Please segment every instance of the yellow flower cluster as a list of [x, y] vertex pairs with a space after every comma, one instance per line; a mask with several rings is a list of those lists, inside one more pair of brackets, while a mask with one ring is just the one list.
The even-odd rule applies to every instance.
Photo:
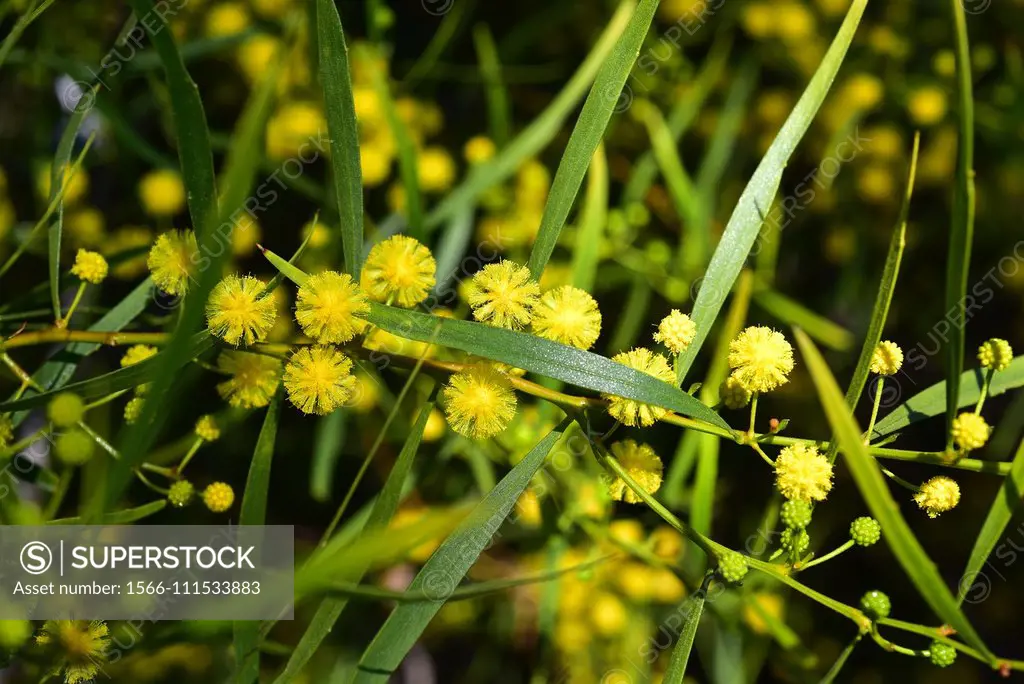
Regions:
[[753, 393], [769, 392], [787, 382], [789, 373], [794, 369], [793, 348], [781, 333], [762, 326], [753, 326], [745, 329], [731, 342], [729, 348], [728, 363], [732, 371], [732, 377], [743, 387]]
[[452, 375], [442, 391], [442, 402], [449, 426], [458, 434], [474, 439], [487, 439], [504, 431], [515, 415], [517, 400], [507, 375], [489, 365], [478, 365]]
[[832, 486], [833, 467], [827, 458], [818, 452], [817, 447], [800, 444], [796, 444], [782, 449], [776, 461], [776, 487], [784, 497], [791, 500], [812, 501], [821, 501], [825, 499]]

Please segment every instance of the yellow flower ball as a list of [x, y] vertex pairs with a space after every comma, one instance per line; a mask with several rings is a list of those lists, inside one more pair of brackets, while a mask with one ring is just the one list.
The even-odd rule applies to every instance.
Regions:
[[833, 467], [827, 458], [819, 453], [816, 447], [802, 444], [796, 444], [783, 448], [776, 460], [776, 487], [784, 497], [791, 500], [812, 501], [821, 501], [825, 499], [832, 486]]
[[282, 46], [281, 41], [272, 35], [261, 33], [248, 39], [237, 48], [236, 59], [241, 70], [250, 84], [258, 83], [270, 67]]
[[993, 338], [980, 345], [977, 356], [982, 367], [988, 369], [995, 371], [1001, 371], [1006, 369], [1013, 359], [1013, 351], [1011, 346], [1005, 339]]
[[325, 115], [319, 106], [310, 102], [290, 101], [280, 107], [268, 121], [266, 129], [266, 152], [271, 159], [282, 160], [296, 157], [302, 149], [307, 158], [315, 152], [319, 154], [322, 146], [325, 154], [328, 149], [327, 143], [327, 127]]
[[733, 410], [737, 410], [743, 408], [749, 404], [753, 394], [745, 387], [733, 376], [729, 376], [721, 385], [719, 389], [719, 393], [722, 400], [726, 407]]
[[67, 466], [78, 466], [84, 464], [91, 459], [95, 451], [95, 443], [92, 437], [83, 430], [77, 428], [61, 433], [56, 439], [54, 448], [57, 458]]
[[776, 31], [781, 39], [788, 42], [803, 41], [813, 37], [816, 32], [816, 22], [814, 14], [805, 6], [796, 2], [784, 2], [774, 7], [775, 13]]
[[106, 260], [101, 254], [83, 249], [78, 249], [74, 264], [70, 270], [72, 274], [81, 279], [82, 281], [94, 284], [99, 284], [105, 279], [108, 273], [108, 265]]
[[204, 28], [207, 37], [222, 37], [234, 35], [240, 33], [249, 27], [251, 20], [243, 4], [238, 2], [223, 2], [210, 7], [207, 13]]
[[418, 156], [417, 165], [418, 176], [421, 189], [427, 193], [435, 193], [442, 192], [450, 188], [456, 176], [456, 168], [454, 160], [444, 148], [438, 147], [430, 147], [421, 151]]
[[[87, 171], [80, 166], [76, 169], [69, 165], [64, 168], [63, 183], [64, 187], [63, 202], [65, 206], [75, 205], [87, 195], [89, 187], [89, 177]], [[37, 188], [41, 197], [49, 202], [51, 189], [52, 166], [48, 164], [40, 168], [37, 177]]]
[[360, 150], [360, 161], [362, 182], [365, 187], [376, 187], [382, 184], [390, 176], [393, 157], [390, 151], [378, 145], [364, 145]]
[[[653, 494], [661, 487], [663, 471], [663, 463], [652, 447], [643, 443], [638, 443], [633, 440], [625, 440], [611, 444], [611, 452], [629, 476], [647, 493]], [[640, 503], [644, 500], [621, 478], [609, 471], [602, 476], [608, 486], [610, 495], [614, 500], [629, 503]]]
[[229, 351], [220, 354], [217, 360], [217, 368], [230, 377], [217, 385], [218, 394], [233, 407], [245, 409], [259, 408], [268, 405], [280, 382], [282, 364], [278, 359], [266, 355]]
[[761, 393], [771, 391], [788, 381], [788, 376], [794, 366], [793, 351], [791, 346], [781, 333], [762, 326], [752, 326], [745, 329], [730, 343], [728, 361], [733, 376], [747, 391]]
[[436, 263], [429, 249], [414, 238], [403, 235], [395, 235], [373, 246], [368, 255], [362, 269], [360, 285], [370, 298], [379, 302], [391, 302], [405, 308], [412, 307], [425, 300], [430, 290], [435, 284]]
[[295, 317], [305, 333], [321, 344], [341, 344], [347, 342], [363, 329], [364, 324], [360, 317], [369, 312], [369, 305], [365, 295], [350, 275], [331, 271], [325, 271], [311, 276], [298, 290]]
[[965, 412], [960, 414], [953, 420], [951, 433], [954, 441], [961, 450], [967, 451], [981, 448], [985, 445], [991, 433], [991, 428], [983, 417], [973, 412]]
[[423, 434], [423, 441], [430, 443], [438, 441], [446, 432], [447, 426], [444, 416], [439, 410], [433, 408], [428, 418]]
[[273, 298], [269, 296], [261, 296], [267, 284], [252, 276], [229, 275], [220, 281], [210, 293], [206, 307], [206, 315], [208, 327], [213, 335], [233, 345], [243, 344], [248, 345], [265, 340], [277, 317], [277, 311]]
[[472, 439], [481, 440], [493, 437], [504, 431], [515, 416], [517, 400], [508, 378], [505, 374], [488, 365], [479, 365], [452, 375], [442, 391], [442, 402], [449, 427], [459, 434]]
[[948, 108], [948, 100], [944, 91], [939, 86], [924, 86], [912, 92], [908, 99], [907, 106], [911, 119], [915, 124], [923, 126], [930, 126], [938, 123], [944, 119]]
[[873, 352], [869, 367], [871, 372], [881, 375], [888, 376], [893, 375], [899, 371], [902, 365], [904, 359], [904, 355], [900, 347], [892, 341], [882, 341], [877, 346]]
[[158, 350], [154, 347], [146, 345], [134, 345], [128, 348], [120, 361], [121, 368], [139, 363], [157, 354]]
[[662, 319], [654, 336], [654, 340], [665, 345], [672, 354], [680, 354], [684, 352], [696, 336], [696, 326], [690, 317], [677, 309], [673, 309], [668, 316]]
[[772, 7], [763, 2], [753, 2], [744, 6], [741, 19], [744, 30], [752, 37], [756, 39], [763, 39], [772, 35], [776, 29], [776, 20]]
[[194, 433], [201, 439], [209, 442], [216, 441], [220, 436], [221, 432], [214, 416], [207, 414], [200, 417], [195, 426]]
[[352, 361], [340, 351], [331, 347], [303, 347], [293, 354], [285, 367], [283, 381], [289, 400], [301, 411], [307, 414], [326, 415], [348, 402], [356, 385], [356, 378], [351, 374]]
[[47, 415], [56, 427], [69, 427], [79, 422], [85, 414], [85, 403], [81, 397], [71, 392], [61, 392], [52, 399], [47, 406]]
[[194, 231], [173, 230], [161, 234], [149, 252], [146, 262], [156, 286], [164, 292], [173, 296], [184, 295], [187, 291], [198, 261], [198, 248]]
[[842, 92], [842, 99], [853, 107], [860, 110], [865, 110], [873, 108], [881, 101], [884, 94], [884, 87], [882, 82], [875, 76], [865, 73], [858, 73], [853, 75], [845, 82]]
[[582, 349], [589, 349], [598, 339], [601, 329], [601, 315], [597, 303], [591, 295], [582, 289], [566, 285], [548, 291], [542, 295], [539, 301], [533, 308], [533, 317], [531, 323], [533, 333], [543, 338]]
[[145, 175], [139, 183], [138, 191], [141, 204], [146, 212], [152, 216], [163, 217], [173, 216], [184, 210], [186, 202], [186, 194], [183, 182], [179, 173], [171, 169], [158, 169]]
[[935, 518], [940, 514], [954, 508], [958, 505], [961, 495], [959, 485], [952, 479], [946, 476], [936, 476], [922, 484], [919, 491], [913, 497], [918, 506], [927, 513], [930, 518]]
[[[648, 427], [665, 416], [669, 412], [665, 408], [640, 402], [636, 400], [602, 393], [603, 398], [609, 402], [608, 411], [612, 417], [628, 426], [641, 426]], [[675, 384], [675, 373], [664, 356], [643, 348], [637, 348], [617, 355], [611, 360], [670, 384]]]
[[126, 423], [130, 425], [135, 423], [141, 416], [144, 408], [144, 398], [140, 396], [136, 396], [129, 400], [125, 407], [123, 416]]
[[533, 308], [539, 302], [540, 286], [533, 280], [528, 268], [506, 260], [501, 261], [489, 264], [475, 274], [469, 284], [467, 298], [476, 320], [504, 328], [516, 330], [522, 329], [531, 321]]
[[593, 600], [590, 612], [591, 621], [597, 633], [603, 636], [610, 636], [621, 633], [625, 628], [628, 622], [628, 614], [621, 600], [613, 594], [602, 591]]
[[466, 143], [463, 149], [463, 155], [467, 162], [472, 165], [481, 164], [493, 158], [496, 152], [496, 147], [493, 141], [489, 138], [485, 136], [475, 136]]
[[235, 496], [233, 489], [230, 485], [222, 482], [214, 482], [207, 486], [202, 493], [202, 498], [205, 506], [211, 511], [215, 513], [221, 513], [230, 509], [233, 504]]

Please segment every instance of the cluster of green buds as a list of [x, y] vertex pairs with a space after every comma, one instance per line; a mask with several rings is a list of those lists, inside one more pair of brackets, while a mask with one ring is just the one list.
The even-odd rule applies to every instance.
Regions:
[[955, 662], [957, 652], [955, 648], [948, 643], [936, 639], [931, 642], [927, 650], [920, 651], [914, 650], [893, 644], [882, 639], [877, 630], [878, 622], [885, 619], [890, 615], [892, 607], [889, 597], [884, 593], [878, 590], [870, 590], [863, 595], [859, 603], [860, 609], [871, 622], [870, 630], [872, 637], [884, 645], [890, 651], [912, 656], [928, 658], [932, 664], [938, 667], [947, 667]]

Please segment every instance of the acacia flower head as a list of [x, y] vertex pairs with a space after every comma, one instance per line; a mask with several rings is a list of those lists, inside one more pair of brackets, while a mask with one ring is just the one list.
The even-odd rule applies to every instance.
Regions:
[[148, 214], [155, 216], [173, 216], [184, 208], [186, 200], [185, 189], [180, 174], [172, 169], [157, 169], [144, 176], [140, 182], [138, 189], [140, 201]]
[[138, 344], [128, 348], [120, 361], [120, 366], [125, 367], [139, 363], [157, 354], [157, 348], [147, 345]]
[[469, 285], [467, 298], [476, 320], [500, 327], [516, 330], [524, 328], [531, 320], [532, 310], [539, 300], [540, 290], [538, 283], [532, 279], [529, 269], [507, 260], [502, 260], [495, 263], [489, 264], [475, 274]]
[[452, 375], [442, 392], [443, 405], [448, 423], [455, 432], [467, 437], [480, 440], [492, 437], [502, 432], [515, 416], [517, 402], [515, 394], [506, 375], [490, 365], [478, 365]]
[[1013, 351], [1011, 346], [1005, 339], [993, 338], [988, 340], [980, 346], [977, 355], [982, 367], [996, 371], [1006, 370], [1013, 358]]
[[47, 620], [35, 638], [36, 643], [52, 651], [55, 663], [52, 673], [56, 676], [63, 671], [65, 684], [79, 684], [91, 681], [99, 674], [101, 664], [107, 660], [107, 651], [110, 645], [108, 625], [101, 621], [69, 620]]
[[776, 461], [776, 487], [784, 497], [791, 500], [814, 501], [821, 501], [825, 499], [832, 486], [833, 467], [827, 458], [818, 452], [817, 447], [801, 444], [795, 444], [782, 449]]
[[226, 511], [232, 506], [235, 496], [233, 489], [230, 485], [222, 482], [214, 482], [207, 486], [202, 493], [202, 498], [204, 503], [209, 510], [215, 513], [221, 513]]
[[198, 250], [195, 234], [190, 230], [173, 230], [164, 233], [159, 236], [148, 254], [147, 263], [154, 282], [160, 290], [174, 296], [184, 295], [187, 291], [194, 271]]
[[728, 361], [733, 376], [747, 391], [760, 393], [771, 391], [785, 383], [794, 366], [793, 351], [791, 346], [781, 333], [764, 326], [752, 326], [745, 329], [730, 343]]
[[990, 436], [991, 428], [982, 416], [973, 412], [965, 412], [958, 415], [952, 422], [951, 434], [958, 447], [963, 450], [971, 450], [978, 449], [984, 446]]
[[217, 368], [231, 377], [217, 385], [217, 391], [231, 406], [245, 409], [260, 408], [268, 404], [279, 384], [281, 373], [281, 361], [268, 355], [229, 351], [225, 351], [217, 358]]
[[672, 354], [679, 354], [683, 353], [696, 336], [696, 326], [690, 317], [677, 309], [673, 309], [659, 324], [658, 328], [653, 337], [655, 341], [664, 344]]
[[[653, 494], [661, 487], [663, 471], [663, 463], [652, 447], [644, 443], [638, 443], [633, 440], [624, 440], [611, 445], [611, 452], [631, 478], [647, 493]], [[607, 471], [602, 476], [608, 486], [612, 499], [629, 503], [640, 503], [643, 499], [621, 478]]]
[[125, 422], [130, 425], [135, 423], [141, 416], [144, 406], [145, 399], [139, 395], [131, 399], [126, 403], [123, 415]]
[[268, 333], [273, 327], [277, 314], [274, 299], [268, 296], [261, 297], [267, 284], [252, 276], [238, 276], [232, 274], [221, 280], [212, 291], [206, 304], [206, 314], [208, 326], [213, 334], [227, 342], [236, 345], [240, 343], [247, 345], [266, 339]]
[[542, 295], [539, 301], [533, 308], [532, 329], [533, 333], [541, 337], [582, 349], [589, 349], [596, 341], [600, 334], [602, 317], [595, 300], [590, 294], [579, 288], [566, 285], [548, 291]]
[[299, 289], [296, 302], [296, 319], [305, 333], [321, 344], [341, 344], [349, 341], [363, 328], [364, 322], [358, 317], [369, 312], [369, 305], [365, 295], [350, 275], [331, 271], [325, 271], [311, 276]]
[[895, 343], [890, 341], [882, 341], [874, 349], [870, 363], [870, 371], [877, 374], [887, 376], [893, 375], [899, 371], [905, 358], [902, 349]]
[[[612, 417], [628, 426], [640, 425], [646, 427], [654, 424], [668, 413], [667, 409], [657, 406], [643, 403], [636, 400], [607, 394], [602, 395], [609, 403], [608, 411]], [[630, 351], [619, 353], [612, 360], [633, 369], [647, 374], [666, 383], [675, 384], [675, 373], [664, 356], [644, 348], [637, 348]]]
[[78, 249], [74, 263], [70, 270], [72, 274], [81, 279], [82, 281], [94, 284], [99, 284], [105, 279], [108, 273], [108, 265], [106, 259], [99, 253], [82, 249]]
[[199, 438], [205, 441], [216, 441], [220, 436], [221, 432], [214, 416], [208, 414], [200, 417], [197, 421], [194, 431]]
[[351, 372], [353, 362], [340, 351], [332, 347], [302, 347], [292, 356], [284, 369], [283, 381], [290, 401], [303, 412], [309, 414], [326, 415], [348, 401], [355, 387], [357, 381]]
[[733, 376], [728, 376], [724, 382], [720, 385], [719, 394], [723, 402], [727, 408], [734, 410], [740, 409], [748, 405], [752, 397], [752, 393], [747, 389]]
[[373, 246], [368, 255], [361, 274], [360, 285], [371, 299], [381, 302], [391, 300], [400, 307], [413, 307], [426, 299], [429, 291], [435, 284], [436, 262], [429, 249], [414, 238], [403, 235], [395, 235]]
[[926, 512], [930, 518], [935, 518], [940, 514], [956, 507], [960, 499], [960, 489], [958, 484], [952, 479], [946, 476], [936, 476], [923, 483], [913, 498], [920, 508]]
[[193, 484], [187, 480], [182, 479], [174, 482], [169, 488], [167, 497], [172, 506], [179, 508], [189, 505], [193, 499], [195, 494], [195, 489]]

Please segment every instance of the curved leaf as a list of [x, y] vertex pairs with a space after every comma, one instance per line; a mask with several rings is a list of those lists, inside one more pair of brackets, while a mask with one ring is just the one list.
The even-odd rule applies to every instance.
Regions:
[[684, 620], [679, 638], [671, 654], [670, 660], [664, 675], [663, 684], [682, 684], [691, 651], [703, 611], [707, 592], [708, 581], [705, 579], [705, 585], [701, 586], [694, 594], [687, 598], [683, 605], [684, 615]]

